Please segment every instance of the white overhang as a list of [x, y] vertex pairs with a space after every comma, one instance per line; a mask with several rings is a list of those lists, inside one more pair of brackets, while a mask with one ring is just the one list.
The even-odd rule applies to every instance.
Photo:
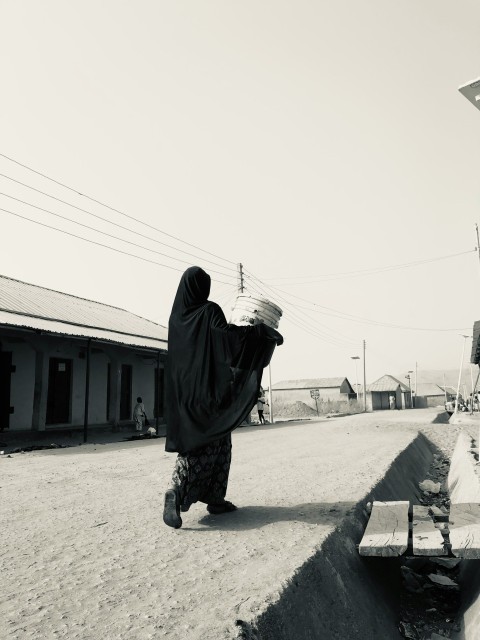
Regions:
[[0, 326], [30, 330], [65, 336], [103, 341], [127, 346], [145, 348], [157, 350], [167, 351], [167, 341], [150, 336], [134, 335], [96, 327], [90, 327], [83, 325], [70, 323], [9, 312], [0, 309]]

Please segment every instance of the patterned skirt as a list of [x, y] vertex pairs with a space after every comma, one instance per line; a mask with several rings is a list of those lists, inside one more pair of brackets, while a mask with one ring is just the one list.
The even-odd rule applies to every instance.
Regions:
[[231, 460], [231, 434], [227, 435], [205, 446], [197, 449], [185, 455], [178, 455], [172, 477], [172, 484], [179, 494], [182, 511], [188, 510], [191, 505], [198, 501], [208, 504], [222, 504], [226, 494]]

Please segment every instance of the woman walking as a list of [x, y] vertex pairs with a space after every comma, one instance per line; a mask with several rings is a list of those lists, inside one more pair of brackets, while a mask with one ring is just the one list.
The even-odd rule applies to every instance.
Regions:
[[168, 353], [166, 372], [166, 392], [167, 424], [166, 451], [178, 453], [170, 488], [166, 491], [163, 519], [168, 526], [179, 528], [183, 523], [179, 512], [188, 510], [192, 504], [198, 501], [205, 503], [210, 513], [217, 514], [235, 510], [235, 506], [225, 499], [231, 460], [231, 432], [248, 416], [258, 397], [263, 369], [269, 362], [275, 347], [283, 343], [283, 338], [278, 332], [263, 324], [242, 327], [228, 324], [220, 307], [207, 299], [210, 292], [210, 276], [200, 267], [190, 267], [182, 276], [174, 302], [169, 322]]

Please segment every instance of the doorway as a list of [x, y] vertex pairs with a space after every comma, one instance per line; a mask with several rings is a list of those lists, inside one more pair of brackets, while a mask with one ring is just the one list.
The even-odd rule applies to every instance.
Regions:
[[71, 422], [71, 393], [72, 371], [72, 359], [50, 358], [49, 363], [49, 370], [46, 421], [46, 425], [58, 424], [62, 424]]
[[132, 419], [132, 407], [131, 403], [132, 385], [132, 366], [123, 364], [121, 368], [120, 400], [120, 420], [128, 420]]
[[157, 418], [157, 407], [158, 409], [158, 418], [164, 417], [164, 368], [155, 368], [154, 375], [154, 417]]
[[0, 354], [0, 432], [10, 427], [10, 414], [11, 410], [10, 403], [11, 383], [12, 363], [12, 352], [5, 352], [1, 351]]

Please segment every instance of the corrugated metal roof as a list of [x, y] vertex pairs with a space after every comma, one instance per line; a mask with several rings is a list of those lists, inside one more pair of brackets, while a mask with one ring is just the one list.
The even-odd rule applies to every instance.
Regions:
[[31, 329], [66, 336], [71, 336], [95, 339], [101, 341], [107, 341], [132, 346], [144, 347], [149, 348], [167, 350], [167, 342], [146, 337], [136, 336], [98, 329], [92, 328], [87, 328], [62, 322], [58, 322], [0, 311], [0, 327], [4, 326], [26, 329]]
[[443, 392], [447, 391], [447, 394], [456, 395], [456, 388], [448, 385], [444, 387], [439, 385]]
[[404, 384], [392, 376], [387, 374], [367, 386], [367, 391], [372, 392], [383, 392], [396, 391], [399, 385], [402, 391], [407, 392], [409, 391], [408, 387]]
[[416, 388], [416, 396], [444, 396], [445, 394], [444, 390], [440, 386], [435, 383], [417, 383]]
[[306, 388], [306, 389], [313, 388], [333, 388], [340, 387], [346, 379], [345, 377], [338, 377], [334, 378], [324, 378], [292, 380], [281, 381], [272, 385], [272, 389], [283, 389]]
[[167, 328], [123, 309], [19, 281], [0, 275], [0, 322], [5, 325], [37, 329], [68, 335], [76, 335], [108, 340], [119, 343], [166, 349], [167, 337]]

